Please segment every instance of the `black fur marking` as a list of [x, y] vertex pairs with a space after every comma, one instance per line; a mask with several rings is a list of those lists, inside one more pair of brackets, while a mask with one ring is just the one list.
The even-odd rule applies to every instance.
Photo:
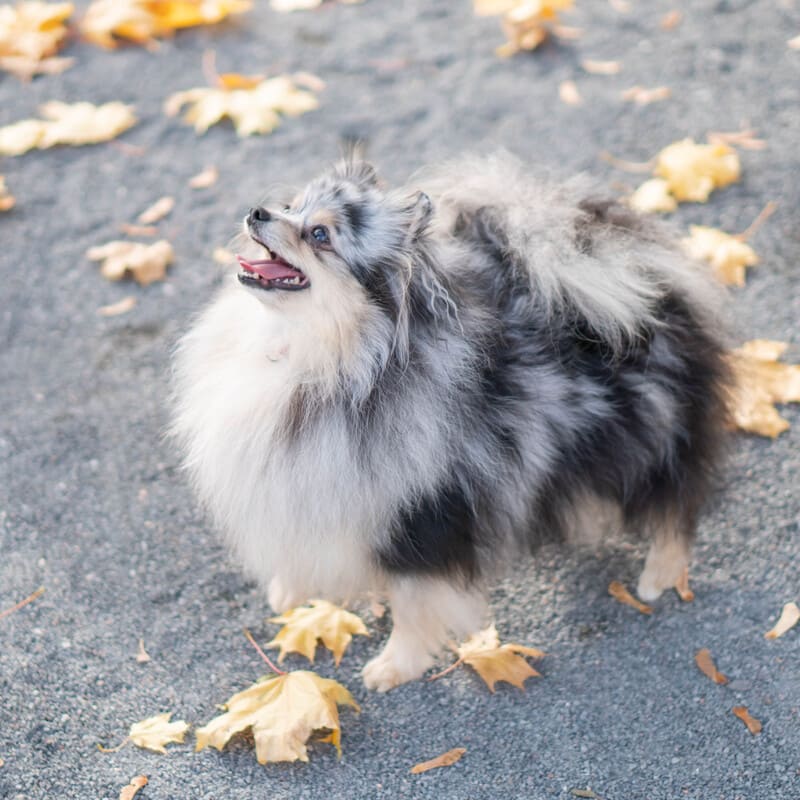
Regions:
[[440, 488], [435, 495], [428, 495], [400, 511], [391, 529], [391, 543], [377, 553], [380, 566], [391, 573], [455, 573], [467, 577], [476, 577], [477, 567], [475, 529], [477, 522], [466, 492], [454, 481]]
[[352, 202], [343, 203], [342, 210], [347, 225], [348, 225], [353, 236], [358, 236], [362, 234], [366, 223], [366, 214], [363, 204]]

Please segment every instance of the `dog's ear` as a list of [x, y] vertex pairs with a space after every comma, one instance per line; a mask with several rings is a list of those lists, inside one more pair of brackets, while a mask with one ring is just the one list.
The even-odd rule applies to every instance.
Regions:
[[434, 210], [433, 204], [429, 196], [425, 193], [421, 191], [415, 195], [413, 203], [408, 207], [409, 221], [408, 235], [409, 239], [416, 239], [424, 234], [433, 216]]
[[338, 177], [363, 187], [368, 188], [373, 188], [378, 186], [379, 180], [377, 171], [372, 164], [360, 158], [352, 156], [347, 156], [337, 164], [335, 171]]

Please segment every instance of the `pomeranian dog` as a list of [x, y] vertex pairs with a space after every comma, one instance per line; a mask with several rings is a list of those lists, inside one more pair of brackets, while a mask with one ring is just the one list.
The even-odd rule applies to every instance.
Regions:
[[729, 379], [719, 329], [719, 291], [706, 268], [689, 260], [658, 224], [588, 190], [582, 178], [562, 185], [535, 177], [510, 155], [462, 159], [423, 174], [404, 190], [387, 189], [368, 163], [349, 157], [284, 205], [251, 208], [237, 272], [183, 338], [176, 353], [174, 425], [194, 487], [248, 572], [263, 585], [276, 612], [318, 596], [340, 601], [376, 589], [389, 599], [394, 625], [386, 646], [362, 671], [367, 687], [383, 691], [424, 674], [448, 639], [477, 631], [485, 621], [485, 584], [503, 562], [544, 542], [562, 541], [578, 528], [598, 527], [606, 509], [615, 509], [620, 527], [650, 536], [651, 544], [637, 588], [641, 599], [652, 601], [678, 580], [687, 566], [696, 520], [720, 469]]

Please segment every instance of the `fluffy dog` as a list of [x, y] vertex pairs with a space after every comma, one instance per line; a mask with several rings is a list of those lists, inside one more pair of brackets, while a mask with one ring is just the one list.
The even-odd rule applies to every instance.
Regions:
[[196, 491], [251, 575], [268, 588], [270, 603], [278, 612], [317, 595], [340, 600], [366, 590], [383, 590], [391, 603], [394, 627], [385, 649], [363, 669], [366, 686], [384, 691], [423, 674], [448, 638], [473, 632], [483, 623], [485, 581], [504, 560], [540, 544], [564, 539], [576, 525], [594, 522], [598, 506], [617, 508], [621, 525], [652, 538], [637, 593], [648, 602], [673, 585], [687, 565], [698, 513], [712, 488], [721, 458], [728, 379], [719, 331], [717, 289], [704, 267], [689, 261], [657, 224], [588, 191], [581, 180], [559, 185], [535, 177], [509, 155], [466, 158], [427, 173], [404, 190], [387, 190], [367, 163], [350, 157], [313, 182], [287, 206], [251, 209], [238, 273], [195, 322], [177, 349], [175, 431]]

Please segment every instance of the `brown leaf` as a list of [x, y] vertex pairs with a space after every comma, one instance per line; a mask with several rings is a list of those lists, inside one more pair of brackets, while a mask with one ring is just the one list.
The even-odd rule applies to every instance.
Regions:
[[618, 61], [604, 60], [585, 59], [581, 61], [582, 68], [587, 72], [591, 74], [604, 75], [608, 76], [618, 74], [622, 68], [622, 63]]
[[132, 800], [139, 790], [148, 784], [148, 780], [146, 776], [140, 775], [133, 778], [127, 786], [126, 786], [120, 791], [119, 800]]
[[705, 648], [698, 651], [695, 656], [696, 663], [701, 672], [716, 683], [722, 685], [728, 683], [728, 678], [723, 674], [718, 671], [713, 661], [710, 651]]
[[188, 182], [189, 187], [195, 189], [202, 189], [210, 187], [217, 182], [219, 174], [218, 169], [214, 166], [210, 166], [205, 169], [191, 178]]
[[460, 760], [462, 756], [466, 753], [466, 748], [458, 747], [450, 750], [430, 760], [419, 763], [410, 768], [410, 773], [415, 774], [420, 774], [439, 767], [451, 766]]
[[571, 80], [565, 80], [559, 84], [559, 96], [562, 101], [563, 102], [569, 105], [577, 106], [582, 104], [583, 100], [575, 82]]
[[800, 50], [800, 34], [787, 41], [787, 44], [790, 49]]
[[155, 226], [148, 226], [135, 224], [123, 223], [119, 225], [119, 230], [126, 235], [137, 237], [155, 237], [158, 233], [158, 228]]
[[771, 630], [764, 634], [765, 638], [772, 640], [780, 637], [797, 624], [800, 619], [800, 609], [795, 602], [789, 602], [784, 605], [779, 619]]
[[683, 16], [682, 12], [678, 9], [674, 9], [662, 16], [660, 23], [660, 27], [664, 30], [673, 30], [682, 22]]
[[14, 207], [16, 200], [9, 192], [6, 186], [4, 177], [0, 174], [0, 212], [7, 211]]
[[666, 86], [662, 86], [651, 88], [647, 88], [636, 85], [622, 92], [622, 100], [629, 102], [633, 102], [638, 105], [647, 105], [651, 103], [661, 101], [671, 97], [672, 92], [670, 88]]
[[262, 764], [281, 761], [308, 761], [307, 742], [314, 730], [327, 730], [332, 733], [328, 739], [341, 753], [338, 705], [348, 705], [359, 711], [358, 705], [344, 686], [333, 680], [323, 678], [310, 671], [296, 671], [277, 675], [266, 676], [248, 688], [232, 696], [225, 705], [227, 710], [196, 731], [198, 752], [210, 745], [221, 751], [233, 735], [251, 728], [254, 736], [257, 761]]
[[175, 204], [175, 197], [167, 196], [162, 197], [141, 213], [137, 219], [137, 223], [141, 225], [151, 225], [161, 220], [171, 212]]
[[137, 298], [131, 295], [123, 298], [117, 302], [98, 308], [97, 313], [102, 316], [109, 317], [121, 315], [130, 311], [137, 305]]
[[800, 365], [784, 365], [777, 361], [788, 345], [782, 342], [769, 340], [752, 340], [730, 353], [730, 361], [737, 384], [731, 392], [731, 413], [735, 426], [744, 431], [774, 438], [790, 427], [789, 422], [780, 416], [773, 403], [800, 402]]
[[171, 244], [165, 240], [160, 240], [150, 245], [139, 243], [116, 240], [88, 250], [86, 255], [89, 260], [102, 261], [101, 274], [108, 279], [114, 281], [121, 280], [129, 274], [142, 286], [165, 278], [167, 266], [172, 262], [174, 255]]
[[608, 592], [614, 599], [623, 604], [628, 605], [636, 609], [642, 613], [649, 615], [653, 613], [653, 608], [635, 598], [621, 582], [617, 581], [612, 581], [609, 585]]
[[763, 726], [761, 722], [755, 718], [751, 716], [746, 706], [737, 706], [732, 708], [733, 714], [739, 718], [746, 726], [751, 734], [755, 735], [761, 732]]
[[508, 57], [522, 50], [534, 50], [550, 35], [560, 35], [558, 12], [571, 8], [574, 0], [538, 0], [532, 3], [525, 0], [474, 0], [475, 13], [480, 16], [503, 15], [502, 26], [509, 41], [496, 49], [497, 54], [503, 57]]
[[137, 653], [136, 658], [137, 663], [145, 663], [150, 662], [151, 658], [145, 649], [144, 641], [141, 637], [139, 640]]

